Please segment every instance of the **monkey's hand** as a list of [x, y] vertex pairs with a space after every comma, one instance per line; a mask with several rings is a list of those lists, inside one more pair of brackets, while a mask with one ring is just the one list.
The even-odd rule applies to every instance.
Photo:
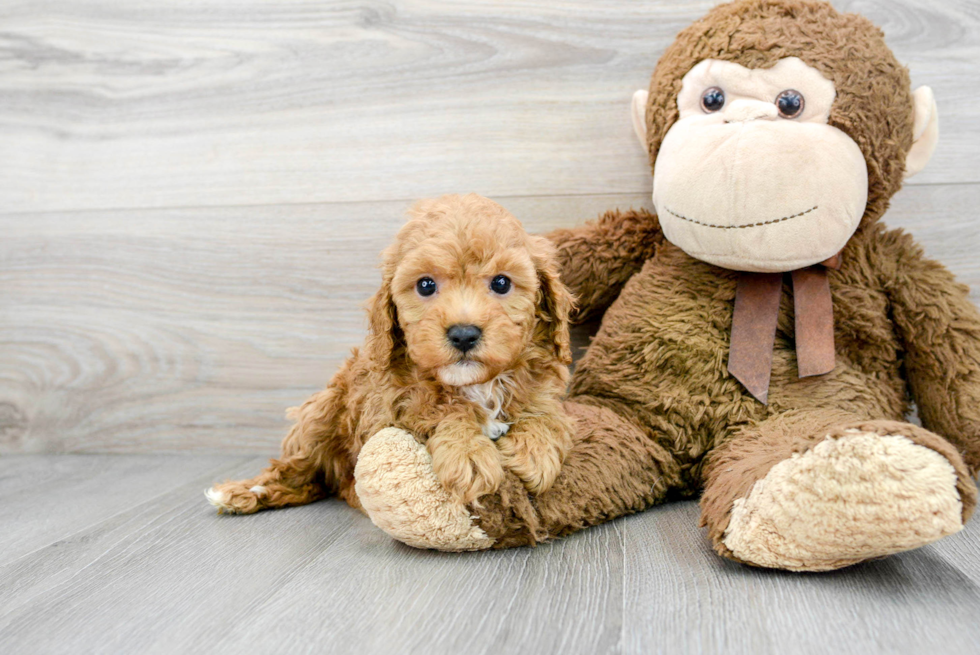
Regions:
[[657, 216], [644, 210], [610, 211], [595, 220], [571, 229], [559, 229], [545, 235], [556, 245], [562, 281], [577, 299], [577, 308], [572, 317], [574, 323], [581, 323], [602, 313], [612, 302], [632, 275], [639, 271], [643, 264], [654, 255], [655, 249], [664, 239]]

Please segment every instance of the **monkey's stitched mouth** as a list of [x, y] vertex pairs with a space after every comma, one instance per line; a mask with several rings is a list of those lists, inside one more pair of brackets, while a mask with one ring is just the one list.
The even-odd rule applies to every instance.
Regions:
[[737, 229], [757, 227], [779, 223], [800, 217], [812, 212], [818, 209], [817, 204], [809, 209], [801, 212], [780, 218], [760, 222], [737, 225], [719, 225], [707, 223], [690, 218], [677, 213], [669, 208], [664, 207], [665, 211], [670, 214], [685, 221], [701, 226], [718, 229]]

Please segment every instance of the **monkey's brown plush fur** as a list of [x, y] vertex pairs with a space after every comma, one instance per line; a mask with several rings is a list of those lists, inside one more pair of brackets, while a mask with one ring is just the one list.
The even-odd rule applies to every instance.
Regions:
[[[534, 498], [509, 476], [499, 494], [486, 498], [474, 521], [488, 537], [494, 548], [529, 545], [646, 508], [669, 498], [701, 495], [702, 523], [719, 554], [758, 565], [797, 569], [828, 569], [921, 545], [957, 530], [972, 514], [978, 493], [973, 481], [980, 467], [980, 318], [966, 291], [943, 266], [926, 258], [909, 236], [877, 223], [901, 184], [904, 159], [912, 144], [913, 105], [908, 74], [886, 47], [880, 31], [859, 15], [840, 15], [826, 3], [746, 0], [719, 7], [683, 31], [666, 51], [653, 74], [646, 117], [651, 165], [656, 162], [659, 144], [678, 116], [677, 97], [684, 74], [702, 59], [729, 60], [750, 68], [765, 68], [785, 57], [798, 57], [834, 82], [838, 93], [829, 122], [857, 142], [868, 165], [869, 197], [862, 223], [843, 251], [843, 268], [829, 273], [835, 320], [836, 368], [826, 375], [801, 379], [797, 374], [792, 289], [787, 282], [781, 301], [768, 406], [756, 401], [726, 370], [737, 274], [694, 259], [664, 239], [656, 215], [641, 211], [609, 212], [596, 221], [550, 234], [559, 251], [563, 279], [580, 301], [576, 319], [602, 316], [602, 326], [574, 374], [566, 407], [579, 426], [570, 452], [554, 487]], [[787, 531], [812, 527], [796, 525], [813, 506], [819, 524], [824, 506], [833, 519], [777, 555]], [[753, 538], [740, 557], [731, 550], [736, 531]], [[940, 471], [949, 489], [945, 500], [932, 497]], [[914, 399], [924, 428], [904, 422]], [[780, 515], [782, 500], [793, 506]], [[776, 488], [783, 496], [767, 500]], [[754, 547], [768, 551], [756, 558]]]

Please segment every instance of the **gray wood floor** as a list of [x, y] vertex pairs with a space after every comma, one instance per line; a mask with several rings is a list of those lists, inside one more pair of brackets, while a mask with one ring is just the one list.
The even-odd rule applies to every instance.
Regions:
[[[715, 3], [711, 0], [514, 1], [6, 0], [0, 4], [0, 588], [0, 653], [224, 653], [255, 652], [870, 653], [980, 653], [980, 522], [933, 546], [831, 574], [795, 575], [750, 569], [718, 559], [705, 544], [693, 502], [673, 503], [537, 548], [456, 556], [416, 551], [391, 541], [362, 516], [336, 501], [249, 517], [216, 516], [200, 492], [216, 480], [254, 473], [276, 449], [286, 426], [282, 412], [322, 386], [365, 330], [360, 305], [378, 283], [374, 263], [413, 199], [449, 192], [477, 191], [503, 203], [534, 232], [576, 224], [614, 207], [649, 206], [651, 179], [630, 127], [628, 103], [674, 35]], [[941, 140], [933, 161], [895, 197], [885, 222], [910, 231], [980, 296], [980, 121], [980, 3], [954, 0], [834, 0], [838, 8], [862, 12], [880, 25], [915, 83], [933, 86], [940, 112]]]
[[246, 517], [218, 516], [202, 502], [201, 489], [216, 479], [250, 473], [263, 463], [260, 458], [219, 455], [72, 455], [64, 456], [13, 456], [0, 460], [0, 595], [0, 650], [4, 653], [658, 653], [976, 653], [980, 647], [980, 522], [974, 521], [963, 532], [930, 547], [828, 574], [806, 575], [754, 570], [715, 557], [698, 528], [695, 502], [672, 503], [536, 548], [472, 554], [445, 554], [413, 550], [389, 539], [360, 514], [336, 500]]

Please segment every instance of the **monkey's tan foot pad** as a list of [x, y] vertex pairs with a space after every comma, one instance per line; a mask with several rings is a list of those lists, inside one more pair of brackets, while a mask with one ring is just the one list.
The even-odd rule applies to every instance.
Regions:
[[804, 571], [832, 570], [872, 558], [914, 549], [956, 532], [962, 528], [962, 505], [956, 486], [957, 478], [953, 467], [945, 457], [902, 436], [885, 436], [854, 430], [835, 440], [828, 438], [810, 450], [775, 465], [764, 478], [755, 483], [747, 497], [735, 500], [730, 523], [723, 537], [723, 543], [739, 560], [765, 567]]
[[482, 550], [491, 547], [494, 541], [476, 524], [466, 506], [452, 498], [437, 478], [433, 470], [431, 457], [424, 445], [418, 443], [410, 433], [397, 428], [385, 428], [370, 438], [360, 451], [355, 469], [355, 490], [363, 507], [375, 525], [397, 540], [414, 547], [447, 551], [461, 551]]

